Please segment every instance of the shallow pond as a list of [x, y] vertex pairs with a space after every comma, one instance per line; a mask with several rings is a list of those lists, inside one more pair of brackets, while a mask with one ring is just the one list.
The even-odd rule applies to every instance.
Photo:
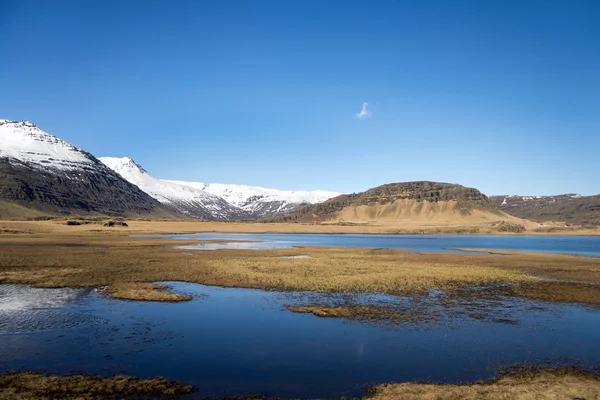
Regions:
[[537, 236], [515, 235], [391, 235], [367, 234], [251, 234], [201, 233], [197, 234], [162, 235], [162, 237], [189, 239], [214, 239], [237, 240], [233, 242], [211, 243], [187, 246], [186, 249], [212, 250], [224, 248], [239, 249], [261, 249], [284, 248], [296, 246], [330, 246], [409, 249], [415, 251], [453, 251], [458, 248], [512, 250], [573, 254], [600, 257], [600, 236]]
[[[260, 393], [285, 398], [335, 398], [360, 395], [363, 385], [394, 381], [421, 380], [447, 382], [472, 381], [492, 377], [500, 366], [524, 363], [537, 364], [555, 363], [600, 365], [600, 309], [503, 298], [461, 304], [460, 300], [440, 306], [436, 292], [426, 301], [379, 295], [324, 295], [210, 287], [195, 284], [169, 283], [175, 291], [194, 294], [194, 301], [174, 304], [120, 301], [106, 298], [91, 290], [67, 289], [33, 289], [23, 285], [0, 285], [0, 371], [24, 368], [60, 373], [77, 372], [107, 374], [123, 373], [143, 377], [162, 376], [198, 386], [200, 396], [228, 396]], [[399, 324], [328, 319], [288, 311], [285, 306], [312, 303], [339, 305], [366, 304], [388, 306], [417, 311], [418, 319], [407, 319]]]

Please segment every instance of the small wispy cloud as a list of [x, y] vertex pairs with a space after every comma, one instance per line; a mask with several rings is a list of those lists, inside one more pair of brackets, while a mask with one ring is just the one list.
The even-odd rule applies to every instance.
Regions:
[[357, 118], [363, 120], [372, 116], [372, 114], [371, 112], [367, 110], [368, 104], [366, 101], [362, 106], [362, 110], [358, 113], [356, 115]]

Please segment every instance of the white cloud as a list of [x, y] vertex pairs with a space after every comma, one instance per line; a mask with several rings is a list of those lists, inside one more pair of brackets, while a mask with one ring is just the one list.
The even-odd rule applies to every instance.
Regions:
[[358, 114], [357, 112], [356, 117], [362, 120], [368, 118], [372, 116], [372, 114], [371, 112], [367, 110], [368, 103], [366, 102], [362, 104], [362, 109]]

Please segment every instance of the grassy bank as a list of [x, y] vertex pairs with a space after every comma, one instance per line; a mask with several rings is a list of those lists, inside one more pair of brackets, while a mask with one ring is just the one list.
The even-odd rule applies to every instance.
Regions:
[[[364, 399], [379, 400], [509, 400], [533, 400], [596, 399], [600, 398], [600, 378], [598, 374], [571, 367], [561, 368], [520, 368], [490, 381], [459, 385], [410, 383], [384, 384], [372, 388]], [[0, 374], [0, 400], [10, 400], [91, 399], [114, 399], [165, 398], [177, 399], [186, 394], [194, 392], [196, 388], [159, 378], [154, 378], [145, 380], [124, 376], [118, 376], [109, 378], [87, 375], [52, 375], [30, 372]], [[251, 396], [246, 399], [268, 399], [261, 396]], [[244, 400], [245, 396], [235, 399]]]
[[108, 378], [88, 375], [49, 375], [31, 372], [21, 372], [17, 373], [7, 373], [0, 375], [0, 400], [43, 400], [66, 399], [126, 399], [155, 398], [176, 398], [181, 395], [190, 393], [194, 391], [193, 387], [176, 383], [163, 378], [153, 378], [144, 380], [120, 375]]
[[596, 374], [575, 368], [542, 368], [540, 369], [520, 369], [488, 382], [479, 382], [474, 384], [454, 385], [425, 384], [413, 383], [386, 384], [375, 387], [368, 398], [374, 400], [485, 400], [533, 400], [600, 399], [600, 377]]
[[[182, 301], [189, 297], [170, 294], [162, 288], [148, 283], [164, 281], [182, 281], [230, 287], [331, 292], [380, 292], [399, 295], [420, 295], [431, 289], [439, 289], [459, 294], [467, 288], [495, 283], [510, 282], [516, 284], [505, 294], [554, 301], [600, 304], [600, 286], [588, 284], [600, 282], [600, 260], [593, 258], [533, 253], [503, 252], [503, 256], [483, 254], [418, 253], [384, 249], [326, 248], [314, 247], [271, 250], [255, 250], [183, 251], [172, 246], [197, 243], [197, 240], [176, 240], [128, 236], [131, 228], [104, 228], [94, 229], [62, 225], [58, 228], [48, 224], [42, 226], [48, 229], [22, 233], [15, 232], [0, 234], [0, 281], [7, 283], [26, 283], [42, 287], [107, 287], [106, 293], [125, 300]], [[284, 258], [297, 255], [307, 255], [311, 258]], [[135, 232], [136, 222], [129, 222]], [[558, 280], [554, 281], [541, 280], [537, 277]]]

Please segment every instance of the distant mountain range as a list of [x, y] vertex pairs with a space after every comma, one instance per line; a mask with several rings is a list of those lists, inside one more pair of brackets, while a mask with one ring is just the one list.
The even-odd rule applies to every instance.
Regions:
[[0, 218], [17, 218], [53, 215], [91, 214], [112, 216], [183, 217], [217, 220], [261, 219], [265, 221], [347, 223], [408, 224], [412, 223], [437, 225], [519, 223], [519, 218], [537, 221], [556, 221], [580, 225], [600, 225], [600, 195], [587, 197], [574, 194], [550, 196], [493, 196], [489, 198], [476, 189], [455, 184], [423, 181], [386, 184], [359, 193], [347, 194], [325, 191], [286, 191], [243, 185], [163, 180], [152, 176], [132, 159], [108, 157], [99, 158], [57, 137], [45, 132], [30, 122], [0, 120]]
[[249, 186], [161, 180], [152, 176], [130, 158], [97, 157], [55, 136], [48, 134], [30, 122], [0, 120], [0, 217], [34, 216], [38, 214], [99, 214], [121, 216], [175, 216], [217, 220], [249, 219], [276, 215], [290, 211], [301, 205], [319, 202], [340, 194], [335, 192], [315, 191], [283, 191]]
[[540, 222], [555, 221], [570, 223], [576, 225], [585, 225], [600, 226], [600, 195], [590, 196], [582, 196], [578, 194], [563, 194], [551, 196], [518, 196], [514, 195], [490, 196], [492, 203], [504, 211], [510, 214], [518, 217]]
[[320, 202], [340, 194], [335, 192], [315, 191], [283, 191], [258, 187], [230, 184], [207, 184], [200, 182], [190, 182], [158, 179], [152, 176], [130, 158], [121, 158], [101, 157], [101, 161], [128, 181], [136, 185], [142, 190], [165, 205], [173, 208], [187, 216], [197, 218], [224, 220], [241, 219], [251, 219], [282, 214], [292, 210], [301, 205]]
[[19, 122], [4, 120], [0, 120], [0, 211], [3, 217], [12, 217], [33, 216], [41, 214], [70, 214], [74, 213], [139, 216], [173, 216], [170, 212], [157, 201], [107, 167], [91, 154], [41, 130], [30, 122], [24, 121]]

